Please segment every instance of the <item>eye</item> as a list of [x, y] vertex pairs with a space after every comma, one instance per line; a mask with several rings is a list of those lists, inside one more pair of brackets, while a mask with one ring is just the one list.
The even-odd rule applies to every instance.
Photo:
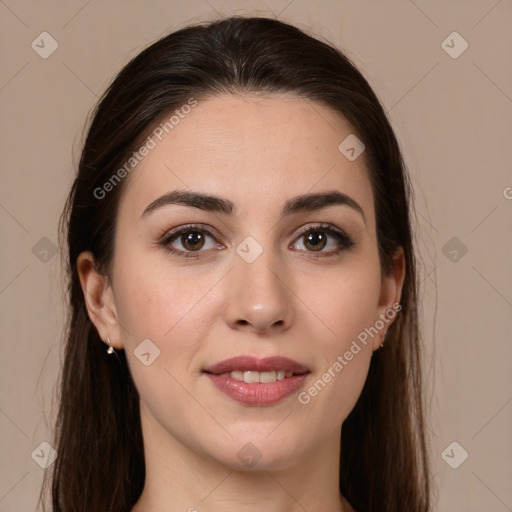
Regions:
[[205, 227], [189, 226], [185, 226], [173, 230], [165, 235], [160, 243], [164, 246], [171, 252], [184, 257], [197, 257], [196, 253], [215, 248], [221, 249], [225, 247], [222, 244], [218, 243], [213, 232], [209, 229]]
[[[159, 243], [169, 251], [179, 257], [198, 258], [200, 253], [213, 249], [222, 249], [226, 247], [217, 240], [221, 237], [211, 228], [206, 226], [188, 225], [171, 230], [163, 236]], [[291, 244], [290, 249], [307, 252], [311, 257], [330, 256], [338, 255], [342, 251], [347, 250], [355, 244], [350, 237], [340, 230], [329, 225], [319, 225], [315, 226], [307, 226], [301, 230], [295, 242]]]
[[355, 244], [342, 230], [335, 229], [328, 225], [320, 225], [318, 226], [310, 226], [302, 229], [298, 237], [291, 247], [296, 250], [301, 250], [314, 253], [321, 253], [317, 255], [327, 256], [339, 254], [340, 252], [348, 249]]

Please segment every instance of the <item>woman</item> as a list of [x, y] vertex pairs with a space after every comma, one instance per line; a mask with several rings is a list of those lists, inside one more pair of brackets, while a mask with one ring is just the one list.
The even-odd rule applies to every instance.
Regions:
[[70, 315], [55, 443], [58, 454], [51, 482], [53, 512], [259, 511], [418, 512], [429, 511], [429, 478], [422, 403], [416, 267], [410, 222], [411, 189], [395, 135], [378, 100], [368, 83], [340, 51], [289, 25], [272, 19], [234, 17], [180, 29], [150, 46], [123, 68], [103, 97], [94, 113], [63, 219], [69, 249]]

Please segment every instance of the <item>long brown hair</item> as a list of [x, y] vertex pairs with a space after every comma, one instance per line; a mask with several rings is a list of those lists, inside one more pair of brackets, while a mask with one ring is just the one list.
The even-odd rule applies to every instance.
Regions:
[[83, 148], [77, 174], [61, 220], [61, 228], [67, 236], [70, 315], [60, 384], [60, 402], [53, 443], [58, 453], [50, 481], [46, 481], [54, 512], [127, 512], [134, 506], [144, 487], [145, 467], [138, 394], [129, 371], [123, 350], [118, 351], [119, 359], [105, 355], [105, 345], [88, 317], [77, 271], [77, 256], [83, 251], [92, 251], [100, 271], [108, 275], [112, 257], [117, 208], [123, 188], [123, 180], [101, 199], [96, 192], [113, 176], [163, 116], [184, 104], [192, 97], [198, 100], [225, 93], [290, 93], [327, 106], [345, 116], [366, 147], [364, 155], [374, 195], [379, 254], [382, 274], [389, 274], [395, 249], [402, 246], [407, 264], [401, 299], [402, 310], [388, 331], [385, 346], [372, 356], [368, 377], [359, 400], [342, 426], [339, 486], [342, 493], [358, 512], [426, 512], [431, 509], [421, 370], [417, 272], [411, 227], [412, 189], [396, 138], [380, 102], [363, 76], [339, 50], [286, 23], [267, 18], [249, 18], [236, 16], [183, 28], [149, 46], [125, 66], [102, 97], [93, 114]]

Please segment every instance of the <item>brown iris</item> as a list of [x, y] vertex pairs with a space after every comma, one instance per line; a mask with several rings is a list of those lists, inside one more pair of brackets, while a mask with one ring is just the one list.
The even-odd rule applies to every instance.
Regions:
[[183, 246], [186, 250], [194, 251], [199, 250], [203, 247], [205, 240], [204, 234], [198, 231], [192, 231], [185, 234], [181, 235], [181, 242]]
[[325, 247], [327, 240], [327, 234], [317, 231], [313, 231], [304, 236], [304, 243], [305, 247], [313, 251], [321, 250]]

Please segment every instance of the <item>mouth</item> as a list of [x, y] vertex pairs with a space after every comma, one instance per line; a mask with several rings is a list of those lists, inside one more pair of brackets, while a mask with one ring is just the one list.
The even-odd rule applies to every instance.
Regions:
[[221, 377], [229, 377], [240, 382], [251, 383], [270, 383], [297, 375], [290, 371], [280, 370], [274, 370], [262, 372], [247, 370], [245, 371], [236, 371], [226, 372], [219, 375]]
[[282, 357], [271, 357], [260, 359], [250, 356], [240, 356], [225, 360], [202, 370], [208, 376], [216, 388], [233, 399], [246, 405], [257, 406], [272, 405], [282, 400], [300, 388], [310, 371], [308, 367], [288, 358]]
[[302, 375], [310, 371], [308, 367], [288, 358], [277, 356], [260, 359], [252, 356], [238, 356], [219, 362], [202, 370], [206, 373], [227, 377], [229, 376], [235, 380], [242, 381], [249, 383], [262, 382], [262, 383], [273, 382], [296, 375]]

